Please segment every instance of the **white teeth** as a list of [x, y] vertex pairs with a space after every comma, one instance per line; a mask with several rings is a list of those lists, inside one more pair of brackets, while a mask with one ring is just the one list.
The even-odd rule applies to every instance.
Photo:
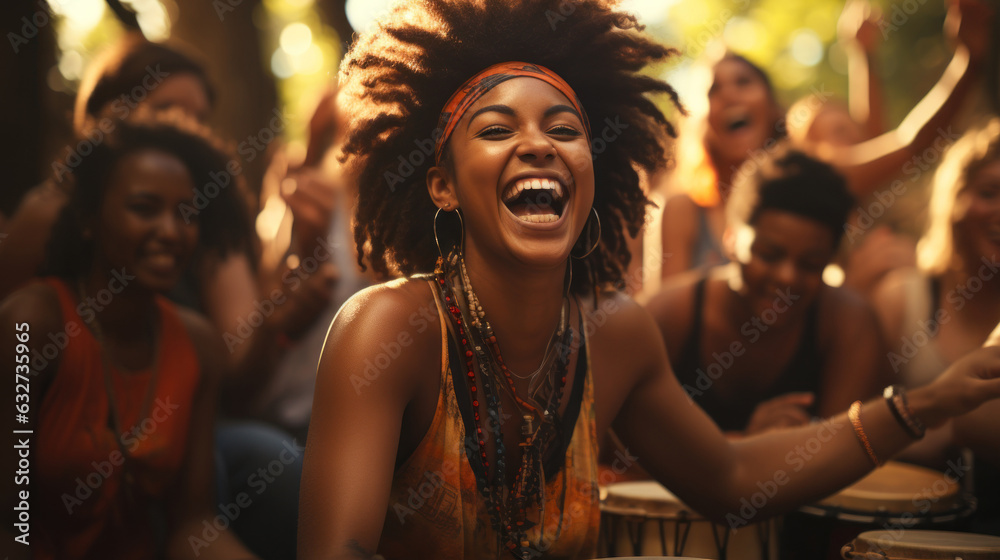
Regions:
[[553, 190], [556, 199], [561, 198], [564, 194], [562, 186], [558, 181], [550, 179], [522, 179], [515, 183], [503, 196], [503, 201], [508, 202], [514, 199], [518, 196], [525, 190]]
[[559, 218], [559, 216], [555, 214], [538, 214], [536, 215], [529, 215], [521, 216], [518, 218], [525, 222], [534, 223], [548, 223], [557, 221]]

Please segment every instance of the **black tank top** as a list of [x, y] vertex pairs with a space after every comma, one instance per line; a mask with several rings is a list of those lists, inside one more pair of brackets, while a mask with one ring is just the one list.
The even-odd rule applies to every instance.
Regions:
[[[823, 361], [817, 346], [817, 307], [815, 303], [807, 310], [804, 331], [795, 355], [777, 378], [769, 386], [750, 391], [741, 391], [738, 399], [724, 399], [713, 389], [714, 381], [709, 375], [708, 368], [701, 360], [702, 351], [701, 344], [704, 305], [707, 277], [703, 277], [695, 286], [694, 301], [694, 315], [690, 334], [678, 358], [671, 362], [678, 379], [684, 388], [717, 424], [724, 431], [741, 431], [745, 429], [757, 405], [772, 398], [792, 392], [812, 392], [817, 396], [809, 410], [814, 416], [817, 412], [822, 366]], [[745, 348], [750, 344], [748, 340], [738, 340]], [[735, 356], [733, 360], [738, 361], [741, 357]]]

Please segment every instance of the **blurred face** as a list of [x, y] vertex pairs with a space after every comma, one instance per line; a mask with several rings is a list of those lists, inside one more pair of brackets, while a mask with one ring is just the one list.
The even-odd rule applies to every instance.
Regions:
[[143, 104], [156, 111], [178, 108], [188, 115], [203, 123], [207, 120], [211, 110], [208, 94], [201, 79], [191, 73], [177, 73], [166, 78], [155, 87], [150, 90]]
[[760, 149], [775, 132], [775, 124], [780, 115], [768, 87], [758, 74], [745, 63], [732, 59], [723, 59], [714, 67], [714, 80], [709, 92], [709, 107], [707, 141], [709, 149], [715, 157], [737, 165], [747, 158], [751, 150]]
[[954, 224], [955, 246], [956, 251], [971, 261], [976, 262], [982, 257], [1000, 256], [1000, 161], [994, 161], [981, 168], [969, 181], [968, 185], [958, 194], [956, 201], [956, 220]]
[[547, 83], [531, 78], [515, 78], [502, 83], [480, 98], [465, 114], [449, 140], [454, 173], [451, 179], [464, 219], [466, 254], [476, 250], [485, 257], [540, 267], [563, 266], [589, 215], [594, 195], [594, 175], [589, 144], [581, 118], [564, 95]]
[[172, 288], [178, 281], [198, 242], [199, 226], [195, 219], [186, 224], [179, 209], [182, 202], [190, 204], [194, 187], [191, 176], [183, 163], [174, 156], [157, 150], [145, 149], [131, 153], [119, 160], [111, 175], [95, 227], [96, 257], [95, 265], [110, 271], [125, 267], [129, 274], [135, 275], [137, 283], [153, 291], [164, 292]]
[[[835, 240], [829, 229], [815, 221], [787, 212], [776, 210], [766, 210], [761, 212], [755, 224], [750, 225], [753, 236], [747, 255], [740, 257], [742, 284], [740, 295], [745, 298], [755, 316], [761, 317], [767, 309], [778, 311], [776, 325], [785, 324], [794, 317], [801, 316], [816, 298], [823, 284], [822, 275], [824, 269], [833, 257]], [[795, 300], [793, 304], [787, 305], [787, 299]]]

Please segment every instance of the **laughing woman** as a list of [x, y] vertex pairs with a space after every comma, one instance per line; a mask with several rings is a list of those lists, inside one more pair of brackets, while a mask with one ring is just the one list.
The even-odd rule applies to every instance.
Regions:
[[[229, 158], [206, 132], [185, 120], [163, 118], [122, 123], [73, 170], [75, 190], [55, 226], [46, 257], [46, 277], [15, 292], [0, 305], [0, 334], [11, 343], [0, 349], [4, 363], [15, 364], [15, 332], [21, 358], [33, 350], [30, 366], [17, 359], [24, 390], [12, 387], [3, 395], [27, 407], [28, 423], [15, 428], [29, 430], [32, 465], [30, 480], [31, 559], [247, 558], [254, 557], [229, 531], [220, 531], [210, 546], [203, 533], [213, 520], [213, 426], [217, 384], [225, 370], [226, 358], [218, 333], [201, 316], [174, 305], [162, 296], [176, 285], [189, 261], [200, 251], [232, 252], [240, 249], [248, 219], [237, 190], [223, 191], [196, 220], [184, 214], [196, 188], [225, 166]], [[12, 477], [5, 488], [8, 504], [30, 495]], [[29, 558], [27, 547], [13, 546], [13, 558]], [[14, 449], [8, 445], [3, 461], [15, 465]]]
[[[805, 426], [729, 442], [674, 379], [656, 324], [639, 305], [605, 288], [620, 279], [629, 256], [623, 239], [640, 228], [646, 203], [636, 171], [661, 162], [670, 126], [645, 94], [672, 91], [666, 84], [638, 73], [647, 63], [667, 59], [673, 52], [643, 37], [634, 19], [597, 0], [574, 2], [568, 16], [561, 0], [531, 2], [438, 0], [398, 4], [372, 33], [359, 37], [343, 64], [341, 83], [356, 123], [342, 148], [346, 157], [357, 158], [360, 190], [355, 235], [360, 255], [375, 269], [410, 276], [359, 293], [344, 305], [332, 325], [320, 362], [300, 500], [299, 554], [307, 558], [533, 558], [588, 558], [594, 555], [598, 527], [597, 443], [611, 426], [647, 470], [686, 503], [720, 520], [781, 467], [786, 451], [816, 435], [817, 427]], [[840, 430], [764, 509], [770, 515], [831, 492], [857, 478], [912, 440], [885, 400], [852, 405], [856, 430]], [[960, 361], [931, 387], [912, 391], [901, 413], [935, 426], [1000, 394], [1000, 351], [990, 347]], [[614, 143], [598, 140], [613, 123], [622, 132]]]

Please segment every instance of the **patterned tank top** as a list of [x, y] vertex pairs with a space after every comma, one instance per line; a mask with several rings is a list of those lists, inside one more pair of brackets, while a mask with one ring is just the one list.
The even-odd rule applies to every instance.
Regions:
[[[448, 323], [435, 288], [431, 285], [440, 319], [442, 343], [439, 398], [431, 425], [416, 449], [396, 470], [378, 552], [387, 560], [410, 558], [462, 559], [514, 558], [510, 553], [499, 548], [497, 535], [494, 531], [466, 451], [466, 426], [450, 367]], [[548, 477], [545, 487], [544, 520], [528, 532], [533, 558], [570, 559], [591, 558], [595, 555], [599, 524], [597, 448], [594, 400], [585, 330], [581, 351], [586, 357], [585, 372], [578, 367], [571, 391], [570, 404], [564, 417], [571, 422], [572, 434], [556, 473]], [[574, 395], [579, 406], [574, 408]]]

